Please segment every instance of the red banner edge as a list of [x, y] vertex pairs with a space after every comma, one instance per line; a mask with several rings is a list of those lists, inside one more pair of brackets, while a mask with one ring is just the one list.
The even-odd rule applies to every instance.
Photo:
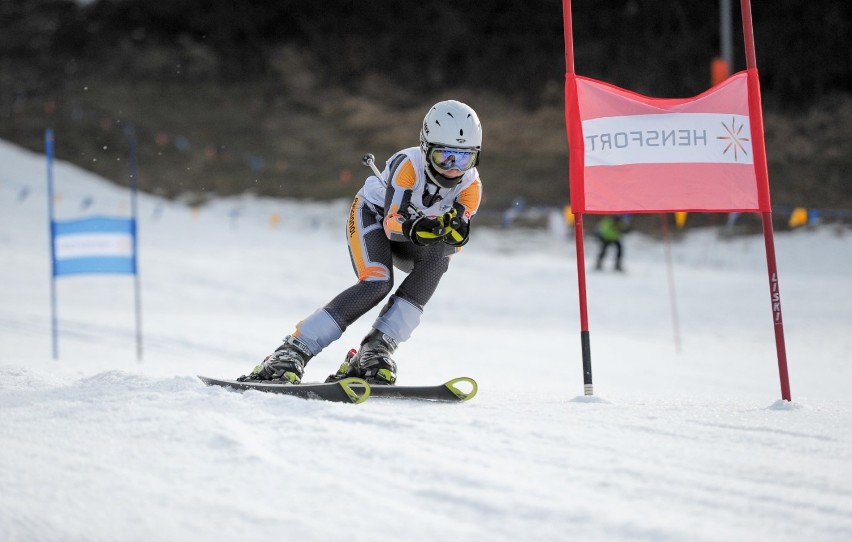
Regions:
[[569, 195], [572, 213], [576, 215], [585, 212], [585, 191], [584, 176], [585, 166], [584, 162], [585, 152], [577, 91], [576, 74], [572, 73], [566, 73], [565, 96], [566, 123], [569, 152]]

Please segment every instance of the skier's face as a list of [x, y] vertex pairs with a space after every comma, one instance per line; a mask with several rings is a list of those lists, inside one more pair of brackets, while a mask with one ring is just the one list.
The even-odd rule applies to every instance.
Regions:
[[465, 173], [459, 169], [455, 168], [447, 170], [441, 168], [435, 167], [436, 171], [444, 177], [450, 179], [456, 179], [462, 176]]

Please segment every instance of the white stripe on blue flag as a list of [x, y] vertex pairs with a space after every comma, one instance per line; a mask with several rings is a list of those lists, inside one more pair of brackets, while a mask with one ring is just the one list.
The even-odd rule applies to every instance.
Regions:
[[135, 241], [135, 221], [131, 218], [105, 217], [100, 216], [66, 221], [56, 221], [52, 223], [52, 235], [54, 251], [54, 261], [53, 270], [54, 276], [77, 274], [136, 274]]

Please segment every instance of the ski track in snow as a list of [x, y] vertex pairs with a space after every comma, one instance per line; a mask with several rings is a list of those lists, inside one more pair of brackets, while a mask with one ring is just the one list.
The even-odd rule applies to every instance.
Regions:
[[[547, 232], [476, 230], [471, 243], [454, 260], [413, 338], [399, 349], [400, 383], [433, 383], [464, 375], [477, 378], [480, 393], [468, 404], [440, 404], [372, 398], [362, 405], [344, 405], [255, 392], [238, 393], [203, 386], [194, 375], [232, 377], [246, 372], [304, 317], [353, 281], [341, 230], [349, 202], [303, 203], [247, 197], [214, 201], [195, 216], [185, 205], [140, 197], [140, 254], [145, 358], [135, 361], [132, 279], [125, 277], [76, 277], [59, 279], [60, 360], [51, 360], [48, 241], [43, 157], [0, 142], [0, 396], [0, 534], [7, 541], [374, 540], [837, 541], [852, 541], [852, 337], [852, 282], [848, 277], [852, 254], [849, 232], [829, 227], [776, 234], [793, 403], [781, 402], [762, 238], [721, 239], [714, 230], [691, 232], [672, 244], [682, 351], [675, 352], [663, 244], [634, 232], [625, 239], [627, 275], [588, 272], [589, 311], [596, 398], [582, 397], [574, 244]], [[56, 169], [59, 216], [74, 217], [84, 196], [95, 196], [91, 213], [128, 209], [126, 192], [66, 163]], [[348, 329], [343, 339], [310, 363], [305, 380], [322, 380], [369, 328], [378, 308]], [[283, 218], [277, 229], [266, 220], [273, 211]], [[587, 257], [593, 258], [597, 246], [587, 238]], [[235, 227], [232, 210], [242, 209]]]

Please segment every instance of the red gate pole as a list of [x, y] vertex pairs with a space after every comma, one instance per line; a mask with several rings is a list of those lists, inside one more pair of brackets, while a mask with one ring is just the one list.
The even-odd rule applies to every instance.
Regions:
[[[584, 395], [589, 396], [594, 395], [593, 388], [587, 305], [584, 242], [583, 237], [583, 210], [574, 213], [575, 235], [578, 281], [580, 318], [581, 328], [581, 346], [584, 388]], [[563, 13], [566, 66], [566, 79], [574, 76], [573, 32], [570, 0], [563, 0]], [[575, 208], [573, 201], [571, 207]]]
[[594, 395], [593, 386], [591, 361], [586, 288], [585, 259], [583, 237], [583, 214], [575, 214], [575, 234], [580, 313], [581, 333], [581, 345], [582, 361], [584, 384], [584, 395], [589, 396]]
[[563, 23], [565, 47], [566, 67], [566, 72], [569, 74], [574, 74], [575, 68], [574, 69], [573, 36], [571, 2], [570, 0], [563, 0]]
[[750, 0], [741, 0], [741, 7], [748, 75], [749, 113], [752, 134], [754, 168], [758, 183], [758, 193], [766, 251], [767, 267], [769, 279], [770, 293], [780, 380], [782, 399], [791, 402], [791, 396], [784, 336], [774, 239], [765, 146], [759, 82], [757, 71]]

